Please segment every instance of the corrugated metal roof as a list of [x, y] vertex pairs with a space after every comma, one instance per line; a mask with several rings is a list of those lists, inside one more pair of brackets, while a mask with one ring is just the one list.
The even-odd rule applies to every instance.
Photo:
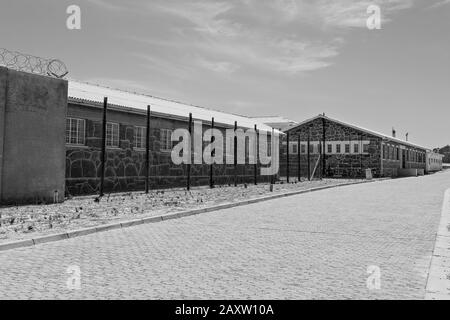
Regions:
[[350, 127], [356, 130], [362, 131], [367, 133], [381, 138], [387, 140], [414, 147], [427, 150], [432, 150], [432, 149], [400, 139], [375, 131], [359, 126], [331, 118], [328, 117], [323, 115], [319, 115], [317, 116], [306, 120], [293, 127], [288, 129], [288, 131], [290, 131], [306, 123], [319, 119], [323, 118], [330, 121], [335, 122], [344, 126]]
[[121, 90], [70, 80], [68, 87], [68, 93], [69, 101], [76, 102], [93, 102], [102, 105], [104, 97], [108, 97], [108, 104], [123, 107], [141, 110], [146, 112], [148, 105], [151, 105], [152, 112], [187, 118], [191, 112], [194, 119], [210, 122], [213, 116], [216, 123], [230, 126], [234, 126], [234, 122], [237, 121], [239, 127], [254, 128], [255, 123], [259, 130], [269, 132], [273, 131], [271, 127], [258, 120], [247, 117], [214, 110], [178, 102], [164, 99], [143, 94], [133, 93]]
[[264, 123], [293, 123], [297, 124], [299, 122], [292, 120], [288, 119], [281, 116], [263, 116], [259, 117], [250, 117]]

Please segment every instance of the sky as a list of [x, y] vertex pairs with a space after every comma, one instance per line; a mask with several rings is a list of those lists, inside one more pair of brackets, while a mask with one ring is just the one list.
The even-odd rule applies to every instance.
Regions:
[[[156, 96], [246, 116], [282, 116], [299, 122], [323, 113], [330, 117], [388, 134], [395, 128], [399, 139], [409, 132], [409, 141], [433, 148], [450, 144], [450, 0], [217, 0], [51, 0], [0, 0], [0, 47], [47, 58], [58, 58], [65, 63], [69, 71], [68, 78]], [[70, 15], [65, 12], [71, 4], [81, 8], [81, 30], [69, 30], [65, 24]], [[381, 8], [381, 29], [370, 30], [366, 24], [368, 17], [367, 8], [374, 3]]]

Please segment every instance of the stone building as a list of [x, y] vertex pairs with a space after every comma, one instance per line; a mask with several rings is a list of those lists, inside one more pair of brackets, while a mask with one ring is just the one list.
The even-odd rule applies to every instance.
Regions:
[[[421, 146], [370, 130], [321, 115], [319, 115], [287, 130], [285, 133], [289, 133], [289, 176], [298, 177], [299, 172], [302, 177], [308, 177], [308, 172], [315, 177], [333, 177], [337, 178], [344, 177], [351, 178], [366, 177], [367, 169], [371, 169], [372, 177], [387, 177], [412, 176], [424, 174], [426, 170], [427, 152], [431, 154], [431, 149]], [[280, 148], [280, 176], [287, 176], [287, 136], [283, 136], [284, 140]]]
[[[66, 140], [66, 193], [71, 195], [90, 194], [98, 192], [100, 181], [103, 101], [104, 97], [108, 97], [107, 129], [106, 140], [105, 192], [115, 192], [145, 189], [146, 173], [146, 133], [147, 105], [151, 105], [150, 138], [150, 188], [184, 187], [186, 183], [187, 171], [186, 165], [174, 165], [171, 159], [172, 142], [171, 135], [174, 130], [188, 127], [189, 112], [195, 121], [202, 121], [204, 131], [210, 128], [213, 116], [215, 120], [215, 127], [223, 132], [227, 129], [233, 128], [235, 121], [240, 129], [254, 128], [255, 124], [260, 131], [271, 132], [272, 128], [254, 119], [176, 102], [150, 96], [122, 91], [69, 80]], [[239, 183], [254, 181], [254, 165], [238, 165], [236, 174], [233, 165], [213, 165], [215, 184], [233, 184], [236, 175]], [[209, 184], [210, 166], [205, 164], [192, 164], [191, 169], [191, 182], [193, 186]], [[258, 181], [269, 181], [270, 177], [258, 175]]]

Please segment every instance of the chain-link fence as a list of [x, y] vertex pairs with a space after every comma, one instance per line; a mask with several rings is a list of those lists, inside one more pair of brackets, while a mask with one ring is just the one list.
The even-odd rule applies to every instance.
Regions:
[[19, 52], [11, 51], [0, 47], [0, 66], [4, 66], [15, 70], [33, 73], [61, 78], [65, 77], [69, 73], [65, 65], [62, 61], [55, 59], [47, 59], [25, 54]]

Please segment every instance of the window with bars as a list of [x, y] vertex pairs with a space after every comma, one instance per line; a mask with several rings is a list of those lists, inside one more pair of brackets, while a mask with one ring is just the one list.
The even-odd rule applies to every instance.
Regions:
[[336, 146], [336, 153], [339, 153], [337, 154], [341, 153], [341, 146], [342, 145], [338, 144]]
[[345, 153], [350, 153], [350, 144], [345, 144]]
[[134, 147], [138, 149], [145, 149], [146, 147], [146, 128], [144, 127], [136, 126], [134, 132]]
[[172, 130], [168, 129], [160, 129], [160, 150], [163, 151], [171, 151], [172, 147], [172, 139], [171, 141]]
[[327, 152], [331, 154], [332, 152], [332, 144], [328, 144], [327, 147]]
[[107, 147], [118, 148], [119, 146], [119, 125], [120, 124], [116, 123], [107, 122], [106, 129], [106, 145]]
[[294, 154], [294, 155], [298, 153], [298, 147], [296, 143], [292, 143], [291, 145], [290, 143], [290, 154]]
[[66, 121], [66, 144], [75, 145], [85, 145], [85, 119], [67, 118]]

